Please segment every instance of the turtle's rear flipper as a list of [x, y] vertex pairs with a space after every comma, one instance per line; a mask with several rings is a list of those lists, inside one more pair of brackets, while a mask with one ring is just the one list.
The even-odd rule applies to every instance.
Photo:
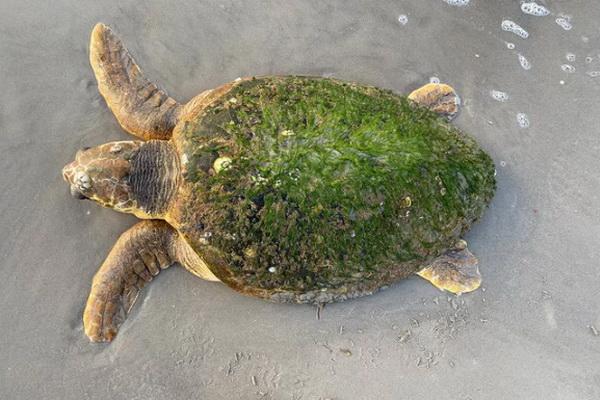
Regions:
[[446, 84], [436, 83], [429, 83], [415, 90], [409, 94], [408, 99], [435, 112], [436, 113], [449, 119], [450, 120], [455, 117], [459, 110], [460, 100], [454, 89], [450, 86]]
[[476, 290], [481, 285], [481, 276], [478, 269], [478, 260], [468, 249], [465, 241], [461, 240], [454, 249], [448, 251], [444, 254], [436, 259], [429, 265], [417, 273], [417, 274], [430, 282], [439, 289], [448, 291], [457, 294], [469, 292]]
[[173, 263], [172, 250], [172, 244], [177, 234], [166, 222], [154, 220], [146, 220], [135, 225], [121, 236], [94, 277], [91, 291], [84, 311], [83, 322], [85, 333], [93, 342], [111, 341], [117, 333], [119, 327], [131, 309], [141, 289], [157, 275], [160, 271]]
[[144, 77], [140, 69], [120, 40], [106, 24], [98, 23], [93, 30], [90, 42], [90, 61], [98, 83], [99, 91], [123, 128], [128, 132], [143, 139], [169, 139], [173, 129], [176, 124], [181, 108], [180, 104]]

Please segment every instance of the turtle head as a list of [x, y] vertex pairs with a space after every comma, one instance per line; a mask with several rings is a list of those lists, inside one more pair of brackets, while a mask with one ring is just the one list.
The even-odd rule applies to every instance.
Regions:
[[132, 165], [131, 161], [135, 158], [143, 142], [137, 141], [119, 141], [105, 144], [91, 148], [87, 147], [78, 151], [74, 161], [65, 166], [62, 171], [63, 177], [70, 185], [70, 191], [73, 196], [79, 199], [88, 199], [93, 200], [103, 206], [126, 212], [130, 212], [135, 203], [130, 180]]
[[101, 205], [118, 211], [132, 213], [141, 218], [153, 218], [162, 215], [174, 193], [178, 175], [178, 159], [169, 142], [160, 140], [144, 141], [123, 141], [113, 142], [90, 148], [84, 148], [78, 151], [74, 161], [65, 166], [62, 171], [63, 177], [70, 185], [71, 194], [76, 198], [93, 200]]

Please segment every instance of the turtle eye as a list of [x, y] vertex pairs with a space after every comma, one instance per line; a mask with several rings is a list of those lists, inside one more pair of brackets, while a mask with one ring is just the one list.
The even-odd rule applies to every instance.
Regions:
[[76, 157], [79, 157], [84, 151], [85, 153], [85, 151], [90, 149], [91, 148], [87, 146], [85, 147], [84, 147], [80, 149], [76, 152]]

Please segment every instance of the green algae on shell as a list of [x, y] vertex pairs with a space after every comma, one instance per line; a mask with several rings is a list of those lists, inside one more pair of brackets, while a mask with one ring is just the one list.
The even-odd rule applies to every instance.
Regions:
[[[241, 82], [211, 104], [195, 119], [181, 127], [182, 149], [185, 160], [184, 183], [190, 187], [194, 198], [183, 206], [180, 230], [221, 280], [240, 291], [292, 301], [328, 301], [370, 292], [419, 270], [430, 260], [452, 247], [458, 239], [483, 212], [495, 191], [494, 163], [473, 140], [432, 113], [389, 91], [330, 79], [290, 76], [257, 78]], [[317, 295], [326, 291], [334, 295]]]

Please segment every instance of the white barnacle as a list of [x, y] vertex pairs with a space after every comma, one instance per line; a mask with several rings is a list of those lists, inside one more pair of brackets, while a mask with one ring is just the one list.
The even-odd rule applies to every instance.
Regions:
[[460, 239], [456, 242], [455, 247], [455, 249], [458, 250], [463, 250], [467, 248], [467, 243], [464, 239]]
[[443, 197], [446, 193], [446, 189], [442, 180], [440, 176], [439, 175], [435, 177], [435, 180], [440, 188], [440, 193]]
[[403, 208], [407, 208], [411, 207], [412, 203], [412, 200], [410, 196], [406, 196], [401, 200], [400, 205]]
[[231, 165], [232, 159], [228, 157], [220, 157], [215, 160], [213, 164], [213, 168], [215, 171], [217, 173], [230, 167]]
[[211, 242], [209, 242], [209, 238], [212, 236], [212, 232], [208, 231], [202, 234], [199, 239], [199, 243], [203, 245], [207, 245]]
[[244, 251], [244, 256], [247, 258], [252, 258], [256, 257], [257, 253], [255, 248], [251, 247], [247, 247]]
[[80, 189], [85, 190], [89, 189], [91, 186], [91, 182], [89, 177], [86, 173], [82, 171], [78, 171], [75, 176], [74, 182]]
[[273, 273], [277, 272], [277, 268], [272, 266], [273, 267], [269, 267], [268, 270], [271, 273]]
[[250, 176], [251, 181], [258, 184], [262, 184], [267, 181], [267, 179], [263, 177], [259, 172], [256, 176], [252, 175], [253, 176]]
[[117, 143], [113, 145], [112, 145], [109, 150], [112, 153], [119, 153], [122, 149], [122, 148], [121, 144]]

